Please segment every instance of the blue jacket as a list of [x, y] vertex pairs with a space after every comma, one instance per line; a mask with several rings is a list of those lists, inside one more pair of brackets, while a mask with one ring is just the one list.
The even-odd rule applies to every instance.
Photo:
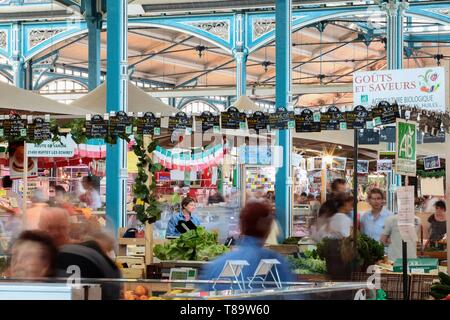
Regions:
[[[264, 242], [260, 239], [248, 236], [245, 236], [240, 239], [238, 247], [234, 250], [217, 258], [211, 262], [207, 264], [201, 272], [199, 278], [201, 280], [214, 280], [219, 276], [227, 260], [246, 260], [250, 265], [242, 268], [242, 273], [247, 284], [248, 282], [248, 278], [253, 276], [257, 267], [262, 259], [276, 259], [282, 264], [276, 265], [281, 282], [294, 282], [295, 278], [289, 267], [289, 265], [285, 258], [279, 254], [263, 247]], [[215, 285], [216, 290], [230, 290], [230, 285], [226, 285]], [[212, 285], [206, 284], [208, 285], [203, 285], [201, 289], [207, 291], [212, 291]], [[270, 282], [274, 279], [269, 275], [266, 281]], [[239, 289], [238, 284], [233, 284], [233, 289]], [[258, 286], [252, 284], [252, 288], [258, 288]], [[257, 278], [255, 281], [259, 281]]]
[[[173, 237], [178, 237], [181, 235], [179, 231], [175, 228], [180, 220], [185, 220], [183, 213], [181, 211], [176, 214], [173, 215], [170, 219], [167, 226], [166, 232], [166, 236]], [[196, 216], [192, 215], [191, 216], [191, 222], [197, 226], [201, 226], [201, 222], [200, 221]]]

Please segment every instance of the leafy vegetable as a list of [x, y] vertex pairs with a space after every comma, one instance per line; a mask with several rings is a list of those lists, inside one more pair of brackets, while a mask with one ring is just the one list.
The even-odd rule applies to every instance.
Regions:
[[154, 249], [154, 253], [157, 258], [163, 260], [185, 260], [206, 261], [211, 259], [228, 251], [228, 247], [225, 246], [218, 243], [218, 237], [216, 233], [207, 232], [203, 227], [198, 227], [197, 229], [189, 231], [183, 234], [177, 239], [172, 240], [164, 245], [156, 245]]
[[300, 258], [296, 258], [292, 256], [288, 256], [288, 261], [291, 267], [295, 273], [300, 274], [326, 274], [326, 262], [318, 258], [317, 253], [314, 249], [313, 251], [306, 251], [302, 253]]

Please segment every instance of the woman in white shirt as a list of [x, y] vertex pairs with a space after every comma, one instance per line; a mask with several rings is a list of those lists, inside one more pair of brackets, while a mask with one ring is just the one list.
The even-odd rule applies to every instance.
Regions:
[[320, 223], [317, 237], [320, 241], [324, 238], [339, 239], [345, 238], [350, 236], [352, 231], [352, 225], [353, 223], [349, 215], [353, 208], [353, 195], [346, 193], [339, 194], [331, 200], [329, 200], [324, 203], [319, 211], [319, 219]]

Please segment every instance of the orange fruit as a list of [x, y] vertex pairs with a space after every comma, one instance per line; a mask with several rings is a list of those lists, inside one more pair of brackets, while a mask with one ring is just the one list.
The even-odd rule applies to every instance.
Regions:
[[132, 296], [134, 296], [134, 291], [130, 290], [126, 291], [125, 290], [124, 296], [125, 300], [130, 300], [129, 298]]
[[141, 300], [147, 300], [150, 298], [146, 295], [142, 295], [138, 298]]
[[148, 291], [147, 288], [141, 285], [140, 285], [136, 286], [136, 287], [134, 291], [136, 295], [140, 296], [144, 295], [148, 295]]

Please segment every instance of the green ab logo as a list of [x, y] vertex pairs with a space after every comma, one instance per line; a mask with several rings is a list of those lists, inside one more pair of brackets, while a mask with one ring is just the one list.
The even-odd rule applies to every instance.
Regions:
[[413, 143], [414, 143], [415, 134], [415, 130], [411, 127], [409, 127], [405, 130], [407, 130], [403, 136], [400, 143], [400, 148], [399, 152], [401, 158], [410, 159], [414, 158], [414, 154], [415, 152]]

